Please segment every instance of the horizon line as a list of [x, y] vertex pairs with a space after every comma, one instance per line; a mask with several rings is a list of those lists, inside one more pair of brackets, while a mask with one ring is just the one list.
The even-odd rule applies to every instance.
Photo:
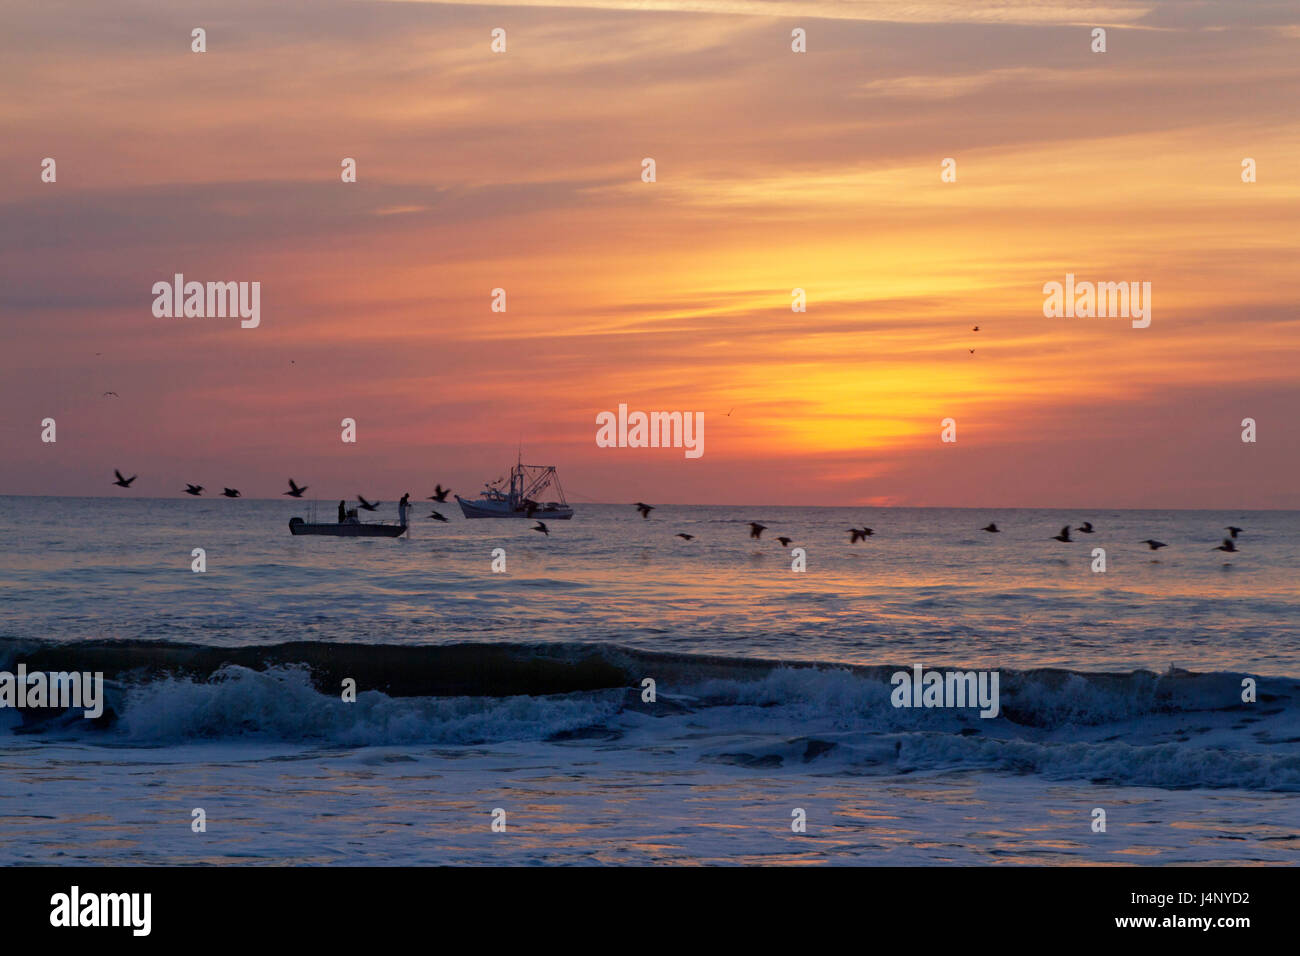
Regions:
[[[958, 510], [981, 511], [1058, 511], [1067, 510], [1079, 512], [1116, 511], [1155, 511], [1188, 512], [1234, 511], [1272, 513], [1300, 513], [1300, 508], [1243, 507], [1234, 506], [1196, 507], [1071, 506], [957, 505], [878, 505], [862, 504], [826, 505], [769, 503], [757, 504], [665, 503], [654, 507], [725, 508], [798, 508], [827, 510], [853, 508], [868, 510]], [[191, 499], [178, 496], [136, 496], [0, 493], [0, 497], [80, 499], [111, 501], [180, 501]], [[213, 495], [203, 500], [241, 500], [265, 502], [282, 500], [278, 497], [265, 498], [241, 495], [240, 499], [225, 499], [220, 495]], [[633, 507], [633, 502], [590, 502], [578, 502], [578, 506]], [[297, 501], [318, 503], [335, 501], [331, 498], [293, 499]], [[356, 496], [344, 496], [345, 502]]]

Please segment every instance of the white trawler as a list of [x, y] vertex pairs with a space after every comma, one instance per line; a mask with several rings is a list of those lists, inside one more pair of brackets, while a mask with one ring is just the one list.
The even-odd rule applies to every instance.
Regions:
[[[468, 500], [459, 495], [455, 496], [466, 518], [537, 518], [551, 520], [570, 519], [575, 513], [566, 501], [554, 466], [523, 465], [521, 459], [511, 470], [507, 489], [505, 477], [488, 483], [478, 499]], [[552, 497], [557, 500], [542, 501], [543, 497]]]

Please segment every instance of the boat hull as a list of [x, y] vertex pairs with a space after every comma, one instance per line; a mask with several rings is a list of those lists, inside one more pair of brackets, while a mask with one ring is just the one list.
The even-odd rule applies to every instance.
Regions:
[[567, 506], [557, 506], [553, 508], [538, 508], [530, 515], [526, 509], [514, 509], [506, 502], [496, 502], [488, 500], [469, 501], [457, 495], [456, 499], [463, 513], [466, 518], [522, 518], [536, 520], [567, 520], [573, 518], [574, 510]]
[[292, 535], [313, 535], [351, 537], [397, 537], [406, 532], [407, 526], [399, 525], [353, 522], [325, 523], [307, 523], [302, 518], [295, 517], [288, 523]]

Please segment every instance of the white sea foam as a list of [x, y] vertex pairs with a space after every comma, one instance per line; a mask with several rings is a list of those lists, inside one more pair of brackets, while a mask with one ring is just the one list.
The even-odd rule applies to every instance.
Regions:
[[620, 694], [531, 697], [523, 695], [500, 698], [468, 697], [391, 697], [378, 691], [361, 691], [354, 702], [344, 702], [341, 696], [327, 696], [314, 689], [305, 667], [275, 667], [262, 672], [232, 664], [221, 669], [212, 681], [170, 678], [152, 681], [128, 692], [121, 722], [123, 735], [134, 742], [163, 743], [205, 738], [250, 737], [281, 741], [323, 741], [348, 746], [411, 743], [471, 743], [509, 739], [540, 739], [606, 719], [618, 711]]
[[[780, 666], [764, 671], [747, 662], [735, 665], [749, 676], [660, 683], [658, 703], [643, 703], [635, 687], [557, 694], [493, 696], [395, 696], [363, 688], [352, 703], [317, 689], [306, 666], [277, 666], [262, 670], [226, 664], [208, 680], [165, 676], [129, 687], [120, 701], [117, 727], [107, 732], [65, 722], [61, 732], [89, 742], [182, 745], [208, 740], [240, 739], [335, 746], [457, 745], [597, 740], [603, 752], [663, 743], [696, 763], [730, 763], [788, 772], [896, 773], [973, 769], [1146, 786], [1300, 791], [1298, 681], [1264, 678], [1265, 702], [1242, 704], [1237, 674], [1087, 675], [1056, 671], [1005, 674], [1002, 716], [986, 721], [970, 710], [894, 708], [884, 668], [870, 671]], [[665, 671], [693, 666], [676, 659], [664, 662]]]

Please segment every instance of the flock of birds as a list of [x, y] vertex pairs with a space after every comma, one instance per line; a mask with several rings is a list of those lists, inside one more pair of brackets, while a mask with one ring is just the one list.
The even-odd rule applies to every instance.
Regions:
[[[289, 489], [281, 494], [300, 499], [310, 486], [300, 486], [290, 477], [288, 481]], [[130, 488], [139, 475], [124, 477], [120, 470], [114, 470], [116, 480], [111, 484], [124, 488]], [[445, 502], [450, 489], [437, 484], [434, 495], [429, 496], [428, 501]], [[372, 512], [378, 509], [383, 502], [370, 502], [364, 496], [358, 495], [357, 500], [361, 509]], [[204, 486], [187, 482], [183, 493], [196, 497], [201, 496], [206, 489]], [[233, 498], [243, 497], [239, 489], [224, 487], [222, 497]], [[447, 519], [435, 510], [429, 517], [437, 520], [446, 521]], [[409, 499], [409, 494], [403, 496], [403, 504]]]
[[[1223, 539], [1223, 543], [1212, 550], [1230, 553], [1239, 552], [1235, 540], [1244, 529], [1229, 525], [1226, 529], [1231, 536]], [[865, 526], [860, 528], [852, 527], [845, 530], [850, 535], [849, 544], [855, 544], [875, 535], [874, 529]], [[1071, 536], [1071, 527], [1066, 525], [1050, 539], [1067, 543], [1076, 541]], [[768, 527], [758, 522], [749, 522], [750, 538], [758, 540]], [[655, 507], [638, 501], [634, 506], [643, 519], [648, 519]], [[1152, 552], [1168, 546], [1166, 543], [1153, 539], [1145, 539], [1139, 543], [1146, 544]], [[1095, 530], [1091, 522], [1085, 521], [1078, 527], [1073, 529], [1076, 533], [1092, 534]], [[988, 533], [1000, 533], [1001, 529], [993, 522], [979, 529]], [[780, 536], [775, 539], [784, 547], [788, 547], [794, 540], [790, 537]], [[696, 536], [686, 533], [677, 533], [676, 536], [690, 542]]]
[[[1224, 538], [1222, 544], [1212, 550], [1228, 553], [1239, 553], [1235, 541], [1243, 528], [1228, 525], [1229, 537]], [[851, 545], [875, 535], [874, 529], [865, 526], [860, 528], [852, 527], [846, 529]], [[281, 494], [300, 499], [309, 486], [299, 486], [293, 479], [288, 478], [289, 489]], [[138, 476], [125, 477], [116, 469], [113, 485], [129, 489]], [[426, 499], [445, 504], [450, 490], [437, 483], [434, 494]], [[1050, 539], [1069, 544], [1075, 541], [1071, 536], [1071, 526], [1066, 525]], [[750, 522], [750, 539], [760, 540], [767, 526], [757, 522]], [[656, 506], [638, 502], [633, 506], [643, 519], [648, 519]], [[358, 494], [357, 499], [361, 509], [371, 512], [376, 510], [383, 502], [371, 502]], [[202, 495], [205, 486], [187, 483], [184, 493], [196, 497]], [[1169, 545], [1151, 538], [1140, 541], [1152, 551], [1156, 551]], [[1072, 531], [1083, 534], [1092, 534], [1095, 530], [1091, 522], [1085, 521]], [[539, 519], [531, 529], [549, 537], [549, 527]], [[229, 498], [242, 497], [239, 489], [223, 488], [223, 496]], [[989, 533], [1000, 533], [1001, 529], [993, 522], [979, 530]], [[779, 536], [775, 539], [787, 549], [794, 539], [787, 536]], [[447, 518], [435, 509], [428, 517], [445, 523]], [[679, 531], [675, 536], [689, 542], [695, 539], [695, 535]], [[536, 509], [535, 503], [529, 502], [527, 517], [532, 518]], [[409, 499], [409, 493], [402, 496], [401, 504], [405, 505]]]
[[[1234, 540], [1243, 529], [1229, 525], [1226, 529], [1231, 536], [1223, 539], [1223, 543], [1212, 550], [1234, 553], [1239, 552]], [[1057, 535], [1051, 539], [1068, 543], [1076, 540], [1071, 538], [1071, 529], [1068, 525], [1063, 527]], [[1149, 550], [1156, 551], [1169, 545], [1165, 543], [1154, 539], [1144, 539], [1141, 543], [1148, 545]], [[1074, 529], [1076, 532], [1090, 534], [1094, 532], [1092, 523], [1084, 521], [1080, 527]], [[981, 530], [995, 533], [999, 531], [995, 524], [991, 524]]]

